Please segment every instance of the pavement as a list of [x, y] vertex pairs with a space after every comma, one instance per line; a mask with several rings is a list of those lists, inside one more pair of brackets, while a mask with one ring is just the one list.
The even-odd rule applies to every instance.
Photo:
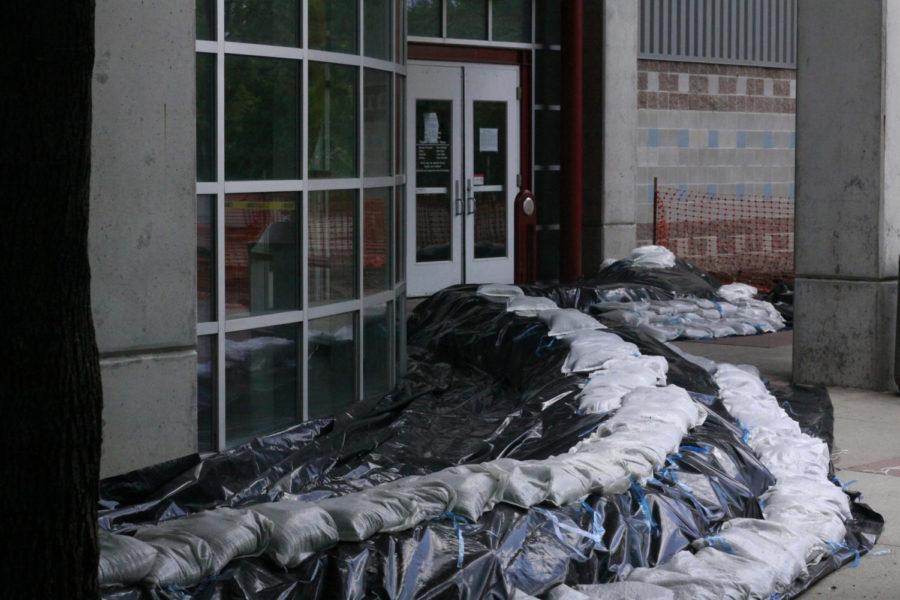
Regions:
[[[843, 481], [855, 481], [849, 488], [863, 492], [863, 501], [885, 517], [885, 528], [873, 555], [863, 557], [858, 568], [845, 567], [813, 586], [803, 597], [851, 600], [900, 599], [900, 436], [897, 432], [900, 421], [900, 396], [893, 393], [882, 393], [846, 388], [829, 388], [835, 415], [835, 444], [833, 458], [838, 477]], [[756, 365], [763, 375], [774, 381], [790, 381], [792, 370], [792, 332], [782, 332], [767, 335], [699, 342], [678, 342], [678, 346], [687, 352], [722, 362]]]

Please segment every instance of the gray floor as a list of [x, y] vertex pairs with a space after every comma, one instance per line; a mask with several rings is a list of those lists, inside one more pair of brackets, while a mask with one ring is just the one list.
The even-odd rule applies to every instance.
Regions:
[[[839, 478], [844, 481], [857, 480], [850, 487], [863, 493], [863, 500], [884, 516], [886, 521], [884, 533], [876, 550], [885, 550], [890, 554], [864, 557], [858, 568], [844, 568], [813, 587], [805, 597], [839, 599], [900, 599], [900, 436], [897, 431], [900, 424], [900, 395], [831, 387], [830, 392], [835, 411], [835, 451], [833, 457]], [[791, 373], [791, 336], [789, 332], [751, 338], [734, 338], [712, 342], [685, 342], [677, 344], [685, 351], [719, 361], [755, 365], [772, 380], [789, 380]]]

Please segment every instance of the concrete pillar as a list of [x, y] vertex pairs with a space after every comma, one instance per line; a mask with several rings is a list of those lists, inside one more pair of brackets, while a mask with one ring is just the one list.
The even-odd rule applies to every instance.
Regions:
[[96, 54], [93, 85], [93, 120], [90, 241], [94, 317], [101, 357], [104, 399], [104, 429], [102, 474], [106, 476], [191, 453], [196, 449], [196, 312], [195, 87], [194, 0], [146, 0], [140, 3], [117, 0], [96, 1]]
[[585, 3], [585, 67], [592, 70], [585, 75], [585, 154], [584, 269], [586, 276], [596, 271], [604, 258], [621, 258], [630, 253], [636, 243], [636, 201], [635, 188], [638, 122], [637, 85], [639, 2], [623, 2], [619, 0], [594, 0]]
[[799, 382], [849, 386], [880, 390], [893, 389], [893, 371], [898, 258], [900, 251], [900, 77], [900, 4], [889, 0], [799, 0], [796, 204], [796, 295], [794, 349], [794, 379]]

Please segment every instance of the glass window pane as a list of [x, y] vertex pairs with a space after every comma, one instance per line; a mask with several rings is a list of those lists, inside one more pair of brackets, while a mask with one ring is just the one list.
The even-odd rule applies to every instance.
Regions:
[[391, 188], [365, 189], [364, 210], [364, 270], [363, 274], [365, 295], [390, 290], [390, 268], [391, 264], [390, 255], [391, 233], [391, 199], [393, 191]]
[[390, 391], [391, 355], [390, 345], [393, 332], [393, 321], [390, 314], [391, 302], [378, 306], [367, 307], [364, 311], [363, 330], [364, 347], [363, 352], [363, 369], [364, 397], [369, 398], [386, 394]]
[[452, 100], [416, 100], [416, 196], [415, 200], [416, 220], [416, 262], [450, 261], [452, 248], [451, 165], [452, 150], [451, 139], [453, 129], [452, 120]]
[[395, 124], [395, 142], [394, 147], [396, 150], [395, 157], [396, 161], [395, 170], [395, 174], [406, 174], [406, 86], [405, 77], [397, 75], [396, 80]]
[[215, 0], [196, 0], [196, 40], [216, 40]]
[[561, 21], [561, 3], [553, 0], [538, 1], [535, 7], [535, 39], [537, 43], [547, 45], [560, 45]]
[[309, 304], [318, 305], [357, 298], [358, 281], [357, 236], [357, 204], [358, 192], [354, 190], [309, 192], [309, 247], [308, 251], [309, 295]]
[[197, 109], [196, 141], [197, 181], [206, 182], [216, 180], [216, 129], [215, 125], [216, 95], [216, 55], [205, 53], [196, 53], [196, 95]]
[[327, 178], [354, 177], [358, 175], [358, 157], [357, 146], [358, 138], [358, 71], [355, 67], [309, 62], [309, 174], [311, 178]]
[[308, 400], [308, 410], [309, 418], [319, 418], [337, 414], [356, 400], [356, 383], [357, 365], [355, 336], [355, 313], [348, 313], [309, 321], [308, 360], [307, 367], [309, 375]]
[[447, 0], [447, 38], [487, 40], [487, 0]]
[[364, 69], [364, 118], [365, 164], [364, 175], [367, 177], [391, 175], [393, 134], [392, 127], [392, 76], [389, 72], [372, 69]]
[[216, 195], [198, 195], [197, 200], [197, 322], [206, 322], [216, 320]]
[[280, 193], [228, 194], [225, 200], [225, 285], [226, 313], [228, 317], [253, 315], [299, 308], [300, 273], [298, 245], [299, 219], [299, 193]]
[[216, 346], [216, 336], [203, 336], [198, 338], [197, 374], [198, 392], [197, 408], [198, 436], [198, 452], [211, 452], [217, 450], [217, 434], [218, 428], [217, 407]]
[[301, 36], [302, 0], [225, 0], [225, 39], [231, 41], [294, 47], [300, 46]]
[[538, 281], [548, 283], [559, 281], [560, 258], [560, 234], [559, 230], [541, 230], [537, 232], [537, 262]]
[[309, 0], [309, 46], [313, 49], [358, 54], [358, 35], [357, 30], [358, 14], [358, 7], [357, 0]]
[[474, 238], [474, 255], [476, 259], [502, 257], [507, 255], [507, 200], [509, 181], [507, 170], [507, 104], [503, 102], [474, 101], [473, 106], [473, 140], [477, 140], [474, 152], [474, 171], [476, 179], [481, 178], [483, 185], [474, 185], [475, 207]]
[[299, 325], [289, 324], [227, 334], [225, 343], [226, 361], [226, 442], [228, 446], [238, 445], [258, 436], [272, 433], [297, 423], [300, 419], [300, 394], [298, 361], [299, 347]]
[[395, 212], [395, 283], [405, 282], [406, 250], [406, 186], [402, 185], [396, 188]]
[[535, 115], [535, 130], [534, 139], [541, 141], [534, 146], [535, 164], [543, 166], [559, 165], [561, 161], [561, 123], [560, 118], [561, 112], [557, 110], [536, 110]]
[[534, 173], [535, 187], [535, 198], [537, 209], [537, 213], [538, 223], [542, 225], [560, 224], [560, 171], [538, 171]]
[[501, 41], [531, 43], [532, 10], [530, 0], [492, 0], [492, 40]]
[[369, 57], [387, 60], [391, 60], [392, 36], [392, 16], [391, 5], [394, 0], [365, 0], [363, 5], [365, 22], [364, 33], [364, 54]]
[[442, 0], [407, 0], [407, 19], [408, 35], [413, 36], [436, 37], [442, 37]]
[[536, 50], [535, 55], [535, 103], [541, 105], [561, 105], [561, 52], [552, 50]]
[[394, 43], [394, 61], [401, 64], [405, 64], [406, 34], [405, 28], [406, 6], [406, 0], [392, 0], [394, 4], [394, 29], [393, 33]]
[[300, 62], [294, 60], [228, 55], [225, 65], [225, 175], [228, 180], [300, 179]]

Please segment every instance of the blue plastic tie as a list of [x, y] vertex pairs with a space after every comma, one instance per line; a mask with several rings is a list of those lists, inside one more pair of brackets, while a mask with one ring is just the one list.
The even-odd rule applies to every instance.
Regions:
[[554, 347], [558, 340], [556, 337], [546, 336], [541, 339], [535, 351], [537, 356], [541, 356], [550, 351]]
[[588, 557], [575, 548], [568, 545], [562, 531], [568, 531], [573, 533], [580, 537], [587, 538], [593, 542], [594, 547], [598, 546], [602, 547], [603, 542], [602, 537], [593, 532], [587, 531], [561, 522], [558, 517], [549, 511], [538, 507], [532, 507], [532, 510], [541, 515], [551, 522], [556, 537], [568, 547], [584, 562]]
[[643, 513], [645, 522], [650, 532], [656, 531], [652, 516], [652, 513], [644, 491], [636, 482], [632, 482], [631, 487], [632, 492], [636, 495], [642, 512]]
[[843, 489], [841, 490], [847, 491], [850, 486], [858, 482], [858, 480], [849, 480], [845, 482], [836, 476], [833, 476], [831, 481]]
[[666, 456], [666, 462], [670, 464], [672, 468], [677, 468], [677, 461], [683, 458], [680, 453], [674, 453]]
[[692, 445], [681, 445], [680, 448], [681, 450], [694, 452], [702, 454], [709, 454], [710, 450], [704, 447]]
[[[851, 551], [850, 547], [845, 543], [826, 542], [828, 546], [832, 549], [833, 555], [837, 555], [840, 551]], [[854, 556], [850, 566], [852, 568], [858, 568], [860, 564], [860, 560], [861, 556], [858, 548], [853, 549]]]
[[720, 317], [725, 317], [725, 315], [724, 310], [720, 302], [716, 301], [713, 301], [715, 306], [715, 307], [719, 313]]
[[750, 438], [751, 432], [750, 428], [746, 426], [739, 420], [737, 420], [737, 425], [741, 430], [741, 439], [743, 443], [747, 444]]
[[730, 554], [734, 554], [734, 549], [726, 539], [718, 535], [711, 536], [707, 536], [704, 541], [708, 547], [711, 547]]
[[605, 529], [603, 525], [603, 518], [601, 514], [592, 507], [586, 501], [582, 501], [581, 504], [583, 509], [591, 515], [591, 524], [590, 533], [597, 537], [593, 541], [596, 549], [601, 550], [605, 550], [606, 548], [602, 541], [605, 534]]
[[462, 528], [462, 525], [466, 523], [466, 518], [451, 511], [449, 511], [442, 514], [438, 519], [438, 520], [446, 518], [450, 520], [456, 532], [457, 536], [458, 549], [457, 558], [457, 568], [462, 568], [464, 561], [464, 540]]

